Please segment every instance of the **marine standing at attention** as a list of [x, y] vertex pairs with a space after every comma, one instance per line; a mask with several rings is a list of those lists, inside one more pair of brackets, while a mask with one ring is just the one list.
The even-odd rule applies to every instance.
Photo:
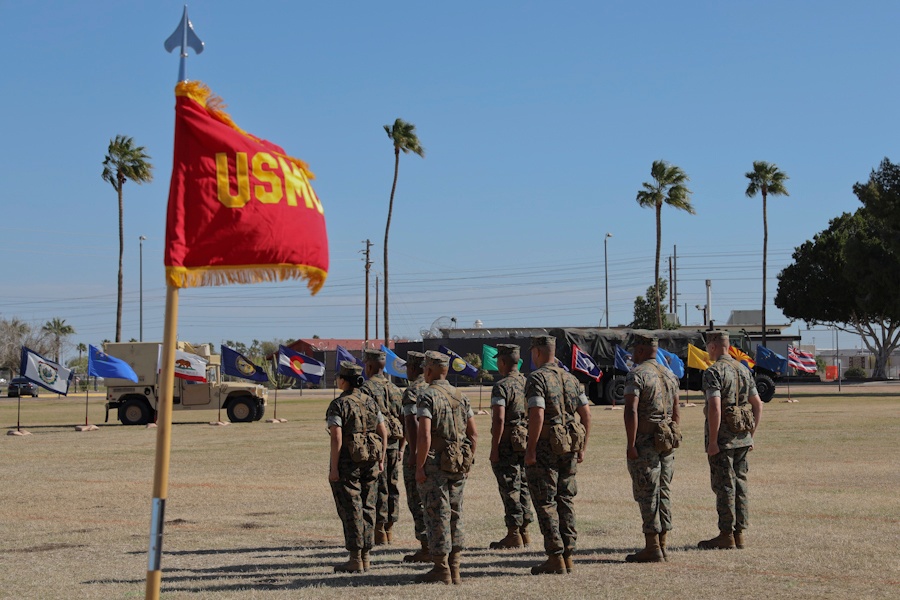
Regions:
[[392, 528], [399, 518], [399, 463], [401, 447], [403, 443], [402, 408], [402, 393], [398, 387], [384, 377], [385, 353], [378, 349], [365, 349], [364, 354], [364, 366], [367, 379], [361, 388], [363, 392], [375, 398], [384, 417], [388, 435], [388, 443], [384, 469], [379, 478], [376, 514], [375, 545], [392, 544]]
[[[537, 369], [528, 375], [525, 390], [529, 423], [527, 448], [525, 456], [526, 474], [533, 503], [544, 541], [546, 561], [531, 568], [532, 574], [563, 574], [572, 572], [577, 536], [574, 501], [577, 491], [577, 464], [583, 461], [590, 431], [591, 413], [582, 387], [576, 378], [556, 365], [555, 351], [556, 339], [552, 336], [538, 336], [531, 339], [531, 358]], [[580, 424], [575, 418], [576, 412], [580, 418]]]
[[624, 421], [627, 442], [626, 453], [628, 470], [632, 480], [633, 496], [639, 505], [645, 539], [645, 549], [626, 556], [626, 562], [661, 562], [666, 559], [667, 534], [672, 528], [670, 492], [674, 466], [674, 448], [678, 447], [681, 442], [678, 381], [670, 369], [657, 362], [658, 338], [635, 335], [632, 354], [636, 367], [627, 374], [624, 393], [625, 405]]
[[335, 379], [336, 386], [342, 390], [342, 394], [331, 402], [326, 413], [326, 421], [330, 437], [330, 454], [329, 479], [338, 514], [342, 521], [346, 549], [350, 552], [348, 562], [335, 567], [335, 572], [361, 572], [369, 569], [369, 552], [374, 544], [375, 510], [378, 474], [383, 469], [387, 435], [382, 415], [374, 399], [358, 390], [363, 383], [360, 366], [344, 360]]
[[517, 548], [530, 544], [527, 527], [534, 519], [526, 477], [524, 459], [527, 442], [528, 415], [525, 403], [525, 377], [519, 372], [520, 346], [511, 344], [497, 344], [497, 367], [502, 379], [493, 386], [491, 397], [492, 418], [490, 462], [498, 484], [499, 491], [504, 507], [507, 536], [498, 541], [490, 543], [490, 549]]
[[425, 526], [422, 503], [415, 478], [416, 470], [417, 429], [416, 405], [419, 394], [428, 386], [424, 378], [424, 365], [425, 353], [411, 351], [407, 353], [406, 364], [408, 379], [408, 385], [402, 396], [402, 409], [404, 422], [405, 448], [402, 461], [402, 468], [407, 504], [413, 519], [415, 537], [421, 543], [421, 548], [412, 554], [404, 556], [404, 562], [412, 563], [421, 562], [431, 562]]
[[705, 396], [705, 437], [711, 476], [711, 486], [716, 496], [719, 536], [698, 543], [700, 549], [718, 549], [745, 548], [744, 531], [749, 525], [748, 454], [753, 448], [753, 436], [761, 421], [762, 405], [751, 371], [729, 354], [730, 341], [727, 331], [711, 331], [706, 334], [707, 351], [714, 362], [703, 374], [702, 386]]
[[450, 357], [440, 352], [430, 351], [426, 353], [424, 379], [430, 385], [419, 395], [417, 403], [417, 462], [416, 479], [423, 504], [430, 553], [434, 566], [432, 570], [416, 578], [417, 582], [461, 583], [460, 556], [464, 546], [463, 517], [463, 493], [468, 473], [474, 460], [477, 436], [473, 412], [468, 399], [446, 381]]

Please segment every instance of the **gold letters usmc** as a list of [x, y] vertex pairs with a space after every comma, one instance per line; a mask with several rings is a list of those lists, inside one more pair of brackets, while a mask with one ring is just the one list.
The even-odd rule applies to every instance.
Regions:
[[[304, 172], [296, 164], [266, 152], [255, 153], [248, 161], [248, 154], [244, 152], [237, 152], [234, 158], [236, 174], [237, 190], [236, 194], [232, 194], [232, 185], [229, 169], [229, 153], [216, 153], [216, 173], [218, 200], [228, 208], [243, 208], [252, 198], [264, 204], [276, 204], [285, 198], [288, 206], [298, 206], [298, 197], [302, 200], [306, 208], [317, 210], [320, 214], [324, 214], [322, 205], [312, 188]], [[251, 187], [250, 172], [259, 183]]]

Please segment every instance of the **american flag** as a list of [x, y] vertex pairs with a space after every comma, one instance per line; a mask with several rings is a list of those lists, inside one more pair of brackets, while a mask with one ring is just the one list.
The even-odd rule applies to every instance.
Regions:
[[798, 370], [811, 373], [815, 373], [817, 369], [815, 358], [812, 354], [804, 352], [792, 346], [788, 346], [788, 366]]

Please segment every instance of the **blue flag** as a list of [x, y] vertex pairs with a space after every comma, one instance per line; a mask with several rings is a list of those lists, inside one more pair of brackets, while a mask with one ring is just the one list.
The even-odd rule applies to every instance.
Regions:
[[658, 363], [668, 367], [678, 379], [683, 378], [685, 373], [685, 366], [683, 360], [673, 353], [667, 351], [662, 349], [658, 349], [656, 358]]
[[268, 382], [269, 378], [263, 369], [253, 363], [243, 355], [224, 345], [220, 345], [222, 364], [221, 365], [223, 373], [229, 375], [246, 379], [258, 382]]
[[407, 379], [406, 361], [400, 358], [392, 351], [382, 344], [381, 349], [386, 354], [386, 360], [385, 371], [392, 376]]
[[755, 359], [756, 365], [774, 372], [782, 374], [786, 373], [787, 369], [787, 359], [771, 350], [761, 345], [757, 345], [757, 350]]
[[442, 353], [447, 354], [450, 358], [450, 365], [449, 372], [475, 378], [478, 374], [478, 369], [477, 369], [466, 361], [459, 355], [445, 346], [441, 345], [439, 349]]
[[324, 364], [316, 360], [280, 345], [278, 355], [278, 373], [304, 381], [307, 381], [314, 384], [318, 384], [325, 372]]
[[584, 352], [573, 343], [572, 346], [572, 370], [584, 373], [595, 381], [600, 381], [603, 375], [602, 372], [593, 360], [590, 355]]
[[364, 368], [364, 364], [362, 360], [356, 357], [349, 351], [345, 348], [337, 344], [336, 351], [336, 357], [335, 372], [340, 371], [340, 362], [346, 361], [354, 363]]
[[631, 355], [621, 348], [618, 344], [615, 348], [614, 369], [627, 372], [631, 370], [631, 366], [628, 365], [631, 360]]
[[92, 345], [89, 345], [88, 366], [88, 376], [107, 378], [118, 378], [138, 382], [138, 377], [133, 369], [129, 364], [122, 360], [108, 355], [98, 349]]

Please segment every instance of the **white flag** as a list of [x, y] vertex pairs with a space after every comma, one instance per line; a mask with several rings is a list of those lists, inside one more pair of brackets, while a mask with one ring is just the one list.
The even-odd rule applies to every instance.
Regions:
[[23, 377], [49, 390], [63, 395], [67, 394], [73, 371], [47, 359], [23, 346], [22, 351], [20, 372]]

